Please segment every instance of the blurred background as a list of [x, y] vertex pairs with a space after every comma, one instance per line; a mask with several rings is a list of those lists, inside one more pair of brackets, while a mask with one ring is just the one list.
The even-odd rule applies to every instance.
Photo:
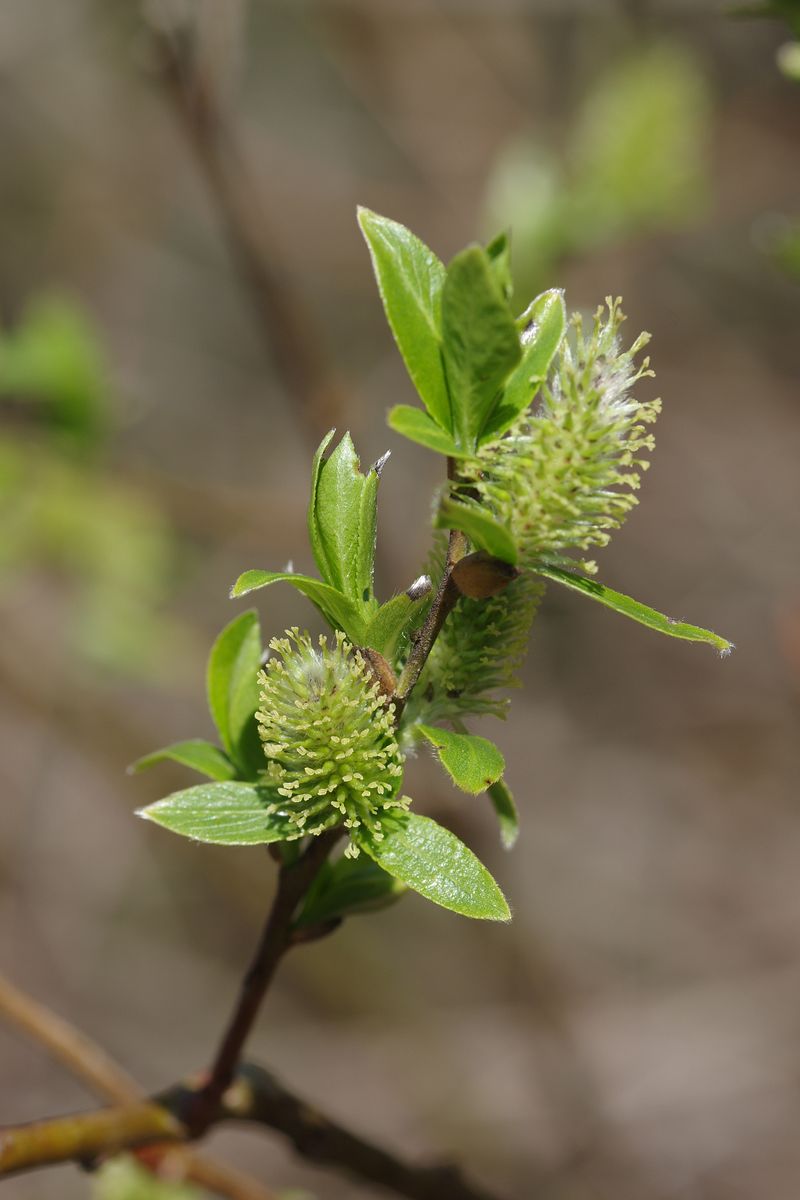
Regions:
[[[607, 294], [623, 295], [631, 335], [648, 328], [664, 411], [641, 507], [598, 560], [603, 581], [677, 617], [712, 627], [739, 647], [726, 662], [701, 647], [672, 642], [571, 596], [548, 593], [507, 724], [484, 729], [504, 748], [524, 827], [514, 853], [503, 852], [488, 804], [451, 791], [427, 759], [413, 763], [408, 787], [421, 809], [450, 824], [491, 865], [516, 913], [509, 928], [470, 924], [414, 897], [289, 957], [253, 1037], [251, 1053], [334, 1116], [405, 1154], [458, 1157], [473, 1177], [509, 1199], [796, 1200], [800, 1177], [800, 830], [797, 801], [800, 640], [798, 343], [800, 320], [800, 86], [787, 77], [789, 29], [779, 21], [734, 20], [711, 0], [232, 0], [165, 5], [82, 0], [3, 0], [0, 28], [0, 970], [98, 1040], [150, 1090], [206, 1063], [267, 907], [274, 872], [263, 851], [199, 848], [134, 819], [133, 809], [195, 779], [174, 765], [132, 779], [125, 765], [155, 746], [212, 732], [203, 697], [205, 656], [216, 631], [245, 605], [227, 600], [230, 583], [246, 567], [313, 569], [304, 524], [311, 453], [328, 427], [350, 428], [366, 465], [391, 448], [380, 491], [379, 592], [385, 599], [420, 573], [441, 461], [386, 430], [385, 409], [414, 397], [386, 326], [354, 211], [359, 202], [408, 224], [446, 260], [466, 242], [512, 227], [519, 309], [544, 286], [566, 286], [568, 307], [591, 311]], [[11, 1123], [94, 1104], [94, 1098], [38, 1047], [0, 1025], [0, 1121]], [[335, 1200], [379, 1194], [296, 1161], [276, 1136], [226, 1130], [209, 1145], [274, 1188]], [[67, 1166], [6, 1182], [16, 1200], [86, 1197], [87, 1179]], [[266, 636], [317, 616], [293, 591], [272, 588], [258, 601]]]

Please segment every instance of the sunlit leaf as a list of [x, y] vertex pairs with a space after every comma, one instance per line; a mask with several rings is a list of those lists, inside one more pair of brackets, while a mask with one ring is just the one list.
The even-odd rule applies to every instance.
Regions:
[[388, 873], [428, 899], [449, 910], [472, 918], [505, 921], [510, 919], [510, 910], [497, 884], [478, 858], [456, 836], [432, 819], [414, 814], [407, 814], [390, 822], [384, 819], [385, 836], [379, 841], [369, 837], [361, 830], [355, 834], [358, 845]]
[[442, 293], [442, 316], [443, 354], [453, 414], [453, 433], [462, 453], [471, 454], [475, 451], [478, 437], [506, 379], [521, 357], [520, 341], [514, 320], [485, 251], [480, 246], [472, 246], [456, 255], [449, 265]]
[[388, 321], [409, 373], [426, 408], [435, 422], [445, 430], [452, 431], [450, 403], [441, 354], [441, 295], [446, 269], [431, 250], [402, 225], [362, 207], [358, 211], [358, 220], [369, 248], [380, 293]]
[[129, 770], [134, 773], [138, 773], [165, 761], [172, 761], [188, 767], [216, 781], [232, 780], [236, 777], [236, 767], [220, 747], [201, 739], [191, 739], [172, 744], [142, 757], [132, 764]]
[[734, 647], [731, 642], [706, 629], [675, 620], [623, 594], [614, 591], [596, 581], [553, 566], [538, 563], [532, 568], [536, 573], [589, 597], [621, 614], [634, 620], [658, 632], [683, 640], [706, 643], [716, 648], [723, 656], [729, 654]]
[[364, 624], [357, 607], [345, 596], [335, 588], [317, 579], [292, 572], [276, 572], [254, 569], [245, 572], [237, 579], [231, 590], [231, 598], [237, 598], [277, 582], [286, 582], [308, 597], [331, 627], [342, 629], [355, 644], [363, 644]]
[[455, 785], [464, 791], [476, 795], [485, 791], [501, 777], [505, 767], [503, 756], [497, 747], [489, 740], [472, 734], [461, 733], [418, 723], [413, 729], [436, 748], [440, 761]]
[[458, 456], [460, 452], [450, 434], [439, 427], [424, 410], [407, 405], [396, 405], [387, 414], [387, 422], [392, 429], [414, 442], [438, 453], [452, 457]]
[[212, 648], [207, 667], [207, 693], [209, 708], [224, 747], [230, 757], [235, 761], [243, 763], [251, 758], [254, 738], [257, 742], [254, 717], [258, 701], [257, 677], [261, 661], [262, 647], [258, 615], [253, 609], [238, 615], [219, 635]]
[[297, 836], [298, 829], [283, 812], [268, 814], [268, 809], [274, 802], [282, 800], [273, 790], [250, 783], [233, 781], [204, 784], [174, 793], [137, 811], [138, 815], [182, 836], [201, 842], [224, 845], [250, 845], [272, 843]]

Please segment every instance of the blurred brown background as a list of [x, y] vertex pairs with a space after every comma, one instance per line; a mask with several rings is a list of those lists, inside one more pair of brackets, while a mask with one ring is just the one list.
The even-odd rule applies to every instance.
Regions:
[[[522, 309], [533, 286], [566, 285], [568, 306], [590, 310], [609, 293], [623, 295], [632, 335], [647, 327], [664, 411], [641, 507], [599, 560], [601, 579], [673, 615], [716, 628], [739, 647], [724, 663], [704, 648], [669, 641], [569, 596], [548, 594], [508, 724], [486, 730], [503, 746], [524, 822], [517, 849], [503, 853], [488, 806], [450, 791], [427, 760], [414, 764], [408, 786], [421, 808], [450, 823], [491, 865], [516, 911], [510, 928], [473, 925], [413, 897], [289, 958], [262, 1017], [251, 1052], [335, 1116], [409, 1154], [452, 1154], [505, 1197], [796, 1200], [800, 1185], [800, 834], [797, 808], [800, 569], [797, 565], [800, 91], [776, 69], [780, 24], [729, 20], [714, 3], [583, 0], [218, 0], [165, 6], [67, 0], [5, 0], [0, 11], [0, 577], [0, 969], [98, 1039], [150, 1089], [205, 1064], [269, 899], [271, 869], [262, 852], [199, 848], [133, 819], [132, 809], [192, 780], [177, 767], [126, 778], [125, 765], [158, 744], [212, 732], [203, 699], [204, 656], [215, 633], [241, 606], [225, 599], [232, 579], [248, 566], [312, 568], [304, 524], [310, 454], [328, 422], [351, 428], [365, 464], [392, 448], [380, 491], [380, 591], [384, 598], [419, 574], [441, 462], [386, 430], [386, 407], [413, 398], [383, 316], [353, 211], [359, 202], [407, 223], [446, 259], [470, 239], [513, 225]], [[90, 1104], [94, 1098], [18, 1035], [0, 1027], [0, 1121], [15, 1122]], [[295, 1162], [276, 1137], [226, 1131], [211, 1144], [271, 1185], [335, 1199], [378, 1194]], [[227, 125], [206, 121], [224, 180], [193, 150], [182, 90], [151, 31], [187, 19], [196, 39], [194, 66]], [[219, 203], [253, 225], [282, 302], [299, 316], [306, 344], [264, 316], [262, 280], [244, 280]], [[4, 1194], [24, 1200], [86, 1196], [86, 1178], [66, 1167], [9, 1181]], [[316, 617], [306, 602], [276, 587], [258, 602], [267, 636]]]

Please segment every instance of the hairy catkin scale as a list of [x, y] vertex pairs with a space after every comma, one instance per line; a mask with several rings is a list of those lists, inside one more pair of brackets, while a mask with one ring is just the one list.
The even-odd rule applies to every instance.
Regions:
[[642, 377], [652, 375], [646, 359], [638, 368], [633, 360], [650, 338], [642, 333], [628, 350], [620, 351], [618, 332], [624, 317], [618, 300], [607, 300], [607, 311], [598, 309], [588, 337], [578, 316], [572, 318], [574, 340], [565, 339], [548, 384], [544, 387], [538, 412], [524, 414], [504, 437], [482, 448], [474, 466], [462, 477], [463, 483], [509, 527], [519, 547], [521, 567], [542, 558], [557, 559], [563, 550], [604, 546], [637, 501], [633, 493], [640, 485], [640, 473], [650, 465], [643, 456], [653, 448], [654, 438], [647, 430], [660, 410], [660, 400], [643, 403], [631, 397], [630, 389]]
[[[402, 777], [402, 759], [394, 732], [394, 706], [387, 703], [368, 663], [357, 654], [341, 632], [336, 633], [331, 646], [323, 636], [315, 647], [309, 636], [294, 629], [269, 644], [273, 653], [259, 677], [261, 688], [257, 718], [267, 762], [266, 778], [281, 798], [271, 806], [271, 812], [285, 812], [297, 829], [297, 836], [316, 835], [340, 823], [352, 831], [363, 829], [376, 841], [382, 838], [381, 818], [389, 809], [408, 808], [409, 799], [396, 797]], [[346, 853], [356, 857], [359, 849], [351, 842]]]

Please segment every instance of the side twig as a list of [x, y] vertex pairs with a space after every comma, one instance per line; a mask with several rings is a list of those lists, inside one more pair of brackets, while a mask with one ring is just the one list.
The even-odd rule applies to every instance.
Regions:
[[[255, 1065], [243, 1065], [217, 1108], [211, 1125], [234, 1119], [270, 1128], [287, 1136], [302, 1159], [341, 1170], [361, 1181], [376, 1184], [409, 1200], [499, 1200], [493, 1195], [467, 1182], [458, 1169], [449, 1165], [412, 1165], [343, 1128], [282, 1086], [272, 1075]], [[0, 1130], [0, 1177], [49, 1163], [90, 1161], [110, 1152], [139, 1147], [154, 1142], [178, 1142], [192, 1136], [187, 1120], [201, 1092], [191, 1082], [170, 1088], [147, 1103], [97, 1111]]]

